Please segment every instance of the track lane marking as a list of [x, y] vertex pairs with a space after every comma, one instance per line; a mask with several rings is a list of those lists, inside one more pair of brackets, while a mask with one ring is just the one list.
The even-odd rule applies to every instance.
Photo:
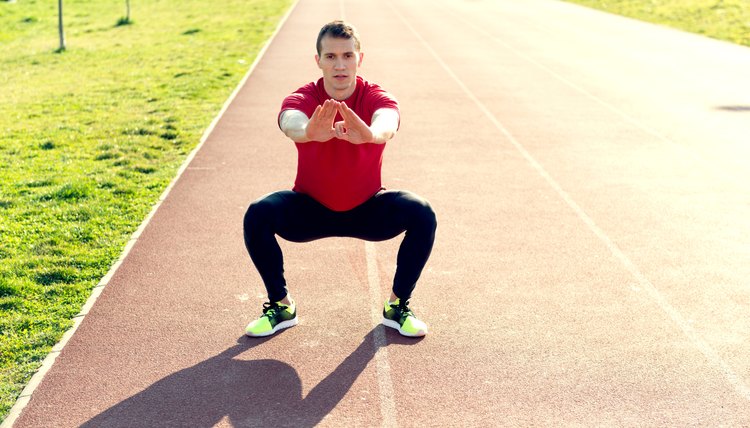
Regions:
[[[372, 323], [374, 327], [373, 344], [375, 351], [374, 357], [376, 368], [376, 375], [378, 383], [378, 395], [383, 427], [397, 427], [397, 414], [393, 386], [387, 349], [387, 342], [384, 327], [380, 326], [382, 317], [378, 304], [381, 300], [380, 281], [377, 259], [377, 251], [374, 243], [366, 241], [364, 243], [367, 272], [368, 287], [370, 298]], [[346, 20], [344, 0], [339, 0], [339, 14], [341, 20]], [[376, 301], [376, 306], [371, 305]]]
[[585, 96], [643, 132], [675, 148], [683, 153], [694, 162], [729, 184], [736, 185], [739, 178], [734, 178], [725, 171], [713, 163], [700, 156], [701, 151], [687, 147], [668, 137], [664, 134], [649, 126], [644, 124], [614, 105], [604, 100], [541, 63], [510, 45], [501, 39], [458, 15], [458, 11], [450, 10], [446, 5], [440, 5], [450, 16], [476, 31], [495, 43], [499, 44], [509, 51], [547, 73], [567, 86]]
[[615, 258], [619, 260], [625, 268], [658, 306], [666, 313], [683, 333], [714, 367], [718, 369], [739, 395], [750, 402], [750, 389], [744, 382], [710, 345], [698, 335], [688, 322], [666, 299], [638, 268], [579, 205], [572, 198], [494, 115], [471, 91], [431, 46], [389, 1], [388, 6], [393, 12], [422, 44], [444, 70], [464, 92], [467, 96], [533, 168], [586, 225], [592, 233], [600, 239]]
[[[386, 345], [385, 327], [381, 325], [382, 315], [378, 306], [371, 305], [371, 312], [372, 322], [375, 326], [373, 337], [374, 346], [376, 350], [375, 357], [379, 391], [380, 409], [384, 427], [397, 427], [397, 413], [395, 405], [393, 385], [391, 377], [389, 360]], [[375, 243], [371, 242], [365, 242], [365, 247], [367, 266], [367, 272], [370, 298], [371, 302], [381, 302], [380, 281]]]

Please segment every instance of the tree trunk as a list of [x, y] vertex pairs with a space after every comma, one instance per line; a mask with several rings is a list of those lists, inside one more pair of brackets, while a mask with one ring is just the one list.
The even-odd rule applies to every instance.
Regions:
[[59, 41], [60, 45], [58, 51], [62, 51], [66, 49], [63, 25], [63, 0], [58, 0], [58, 11], [59, 9], [58, 19]]
[[130, 1], [128, 0], [126, 0], [126, 18], [127, 22], [130, 22]]

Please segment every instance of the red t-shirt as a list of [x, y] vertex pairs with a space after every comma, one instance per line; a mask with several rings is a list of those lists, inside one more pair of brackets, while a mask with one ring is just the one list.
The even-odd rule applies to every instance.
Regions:
[[[312, 141], [304, 143], [296, 143], [298, 154], [297, 174], [293, 190], [310, 196], [333, 211], [347, 211], [363, 203], [383, 188], [381, 182], [381, 172], [384, 144], [369, 143], [353, 144], [341, 139], [334, 138], [325, 142]], [[399, 109], [395, 98], [377, 85], [366, 81], [358, 75], [354, 93], [345, 102], [369, 127], [374, 111], [383, 108]], [[326, 93], [322, 78], [300, 88], [284, 99], [279, 116], [286, 110], [292, 109], [301, 111], [311, 118], [316, 107], [331, 97]], [[338, 112], [334, 121], [344, 120]]]

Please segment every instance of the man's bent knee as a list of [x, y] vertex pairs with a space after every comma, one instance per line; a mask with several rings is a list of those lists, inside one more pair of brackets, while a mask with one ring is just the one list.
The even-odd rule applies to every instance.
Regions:
[[429, 202], [425, 201], [423, 205], [421, 210], [420, 215], [421, 220], [425, 226], [429, 226], [430, 229], [434, 232], [437, 227], [437, 219], [436, 214], [433, 209]]
[[265, 223], [274, 218], [276, 202], [273, 194], [269, 194], [251, 203], [244, 216], [243, 225], [246, 232], [259, 224]]
[[421, 228], [435, 232], [437, 225], [437, 221], [436, 214], [428, 201], [422, 198], [412, 194], [408, 198], [410, 202], [411, 221], [410, 222], [412, 226]]

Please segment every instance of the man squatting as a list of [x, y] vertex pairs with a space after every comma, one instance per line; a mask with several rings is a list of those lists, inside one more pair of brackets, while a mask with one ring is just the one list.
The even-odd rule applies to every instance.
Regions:
[[293, 242], [307, 242], [326, 237], [351, 237], [371, 241], [387, 240], [405, 232], [397, 257], [397, 265], [390, 298], [384, 302], [383, 324], [407, 336], [425, 336], [428, 327], [409, 309], [409, 300], [432, 250], [436, 229], [436, 216], [428, 202], [415, 194], [404, 190], [385, 190], [381, 182], [381, 166], [386, 142], [393, 138], [399, 128], [400, 116], [397, 100], [375, 83], [369, 82], [357, 74], [364, 57], [356, 29], [342, 21], [334, 21], [322, 26], [317, 39], [315, 60], [322, 73], [322, 77], [301, 87], [283, 100], [278, 118], [279, 128], [295, 143], [298, 153], [298, 167], [293, 189], [278, 191], [253, 202], [244, 216], [244, 239], [249, 254], [265, 285], [269, 301], [263, 305], [263, 314], [246, 327], [247, 336], [266, 336], [297, 324], [296, 304], [289, 293], [284, 275], [283, 257], [275, 235]]

